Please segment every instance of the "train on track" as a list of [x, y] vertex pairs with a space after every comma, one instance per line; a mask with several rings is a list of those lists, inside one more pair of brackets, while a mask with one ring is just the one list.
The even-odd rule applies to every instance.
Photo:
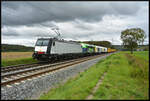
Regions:
[[62, 39], [52, 38], [38, 38], [35, 45], [35, 49], [33, 54], [32, 56], [33, 58], [41, 61], [42, 59], [42, 61], [49, 60], [53, 61], [56, 60], [60, 60], [76, 58], [81, 57], [94, 55], [108, 53], [117, 51], [115, 50], [117, 49], [113, 49], [105, 47], [93, 45], [90, 44], [80, 43], [73, 41], [67, 41]]

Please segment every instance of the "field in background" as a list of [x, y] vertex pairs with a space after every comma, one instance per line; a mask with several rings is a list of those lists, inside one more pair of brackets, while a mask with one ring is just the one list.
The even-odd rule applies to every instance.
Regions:
[[84, 72], [80, 73], [79, 74], [78, 76], [69, 80], [64, 84], [61, 84], [55, 88], [51, 89], [48, 93], [44, 93], [39, 99], [45, 100], [52, 99], [86, 99], [88, 95], [90, 95], [93, 89], [103, 74], [103, 73], [107, 71], [107, 73], [104, 78], [104, 79], [94, 95], [93, 99], [127, 99], [125, 100], [131, 99], [135, 100], [136, 99], [149, 99], [149, 62], [146, 60], [149, 60], [148, 54], [148, 50], [147, 52], [135, 52], [131, 56], [130, 52], [122, 52], [114, 54], [113, 54], [105, 59], [100, 61], [96, 64]]
[[3, 59], [1, 60], [11, 60], [18, 59], [27, 58], [31, 58], [33, 53], [34, 52], [2, 52], [1, 58]]
[[1, 55], [2, 66], [19, 65], [17, 64], [27, 64], [35, 62], [37, 62], [37, 61], [32, 59], [32, 56], [33, 52], [2, 52]]

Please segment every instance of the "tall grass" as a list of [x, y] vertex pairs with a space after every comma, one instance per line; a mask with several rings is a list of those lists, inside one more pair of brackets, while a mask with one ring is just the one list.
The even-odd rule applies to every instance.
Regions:
[[142, 81], [140, 82], [147, 80], [148, 78], [148, 74], [149, 70], [148, 66], [149, 68], [148, 64], [149, 66], [148, 62], [140, 58], [138, 57], [140, 56], [136, 57], [135, 55], [126, 54], [129, 64], [133, 66], [132, 67], [130, 71], [131, 71], [131, 77], [136, 78], [140, 80]]
[[133, 99], [148, 99], [149, 80], [148, 77], [148, 63], [143, 63], [146, 62], [146, 61], [140, 58], [134, 57], [134, 55], [132, 55], [132, 56], [128, 54], [124, 55], [125, 53], [129, 53], [127, 52], [122, 52], [118, 54], [117, 54], [111, 58], [111, 64], [107, 61], [110, 67], [102, 83], [94, 95], [94, 98], [92, 99], [124, 99], [128, 100]]
[[137, 51], [135, 52], [133, 52], [135, 53], [131, 55], [138, 57], [147, 61], [149, 60], [149, 51]]

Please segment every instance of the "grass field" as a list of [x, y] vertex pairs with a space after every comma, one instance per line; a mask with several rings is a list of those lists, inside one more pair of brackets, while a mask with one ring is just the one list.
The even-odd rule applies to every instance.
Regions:
[[[94, 95], [94, 99], [128, 99], [126, 100], [133, 99], [148, 99], [149, 80], [148, 77], [149, 70], [148, 69], [149, 63], [143, 59], [139, 58], [140, 55], [140, 57], [144, 56], [140, 53], [142, 52], [140, 52], [133, 54], [133, 55], [121, 53], [115, 56], [112, 62], [111, 62], [109, 70], [102, 84]], [[138, 57], [135, 56], [137, 55]], [[119, 59], [114, 59], [117, 58]]]
[[146, 60], [149, 61], [149, 52], [147, 51], [142, 51], [140, 52], [139, 50], [138, 52], [134, 52], [134, 54], [133, 55]]
[[[147, 51], [134, 51], [132, 55], [133, 55], [146, 60], [149, 61], [149, 52]], [[129, 53], [130, 55], [130, 52], [128, 51], [123, 52], [125, 53]]]
[[149, 83], [149, 75], [148, 77], [149, 69], [149, 62], [146, 60], [149, 60], [147, 54], [148, 56], [148, 52], [137, 52], [132, 55], [128, 53], [130, 53], [131, 52], [119, 52], [121, 53], [116, 53], [100, 61], [96, 64], [84, 72], [80, 73], [77, 77], [71, 79], [64, 84], [50, 90], [48, 93], [41, 95], [39, 99], [86, 99], [88, 95], [90, 95], [92, 90], [95, 86], [100, 78], [103, 74], [103, 73], [107, 71], [107, 73], [102, 82], [102, 83], [95, 93], [93, 99], [149, 99], [148, 95]]
[[19, 65], [17, 64], [27, 64], [35, 62], [37, 62], [37, 61], [32, 59], [32, 56], [33, 52], [2, 52], [1, 55], [2, 53], [1, 58], [2, 66]]

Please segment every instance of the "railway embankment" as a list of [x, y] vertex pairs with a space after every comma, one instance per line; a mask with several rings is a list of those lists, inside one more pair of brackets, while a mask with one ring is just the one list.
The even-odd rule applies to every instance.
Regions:
[[132, 55], [128, 52], [121, 52], [119, 53], [113, 54], [105, 59], [100, 61], [96, 64], [84, 72], [80, 74], [75, 78], [70, 80], [64, 84], [59, 86], [59, 87], [52, 89], [48, 92], [42, 95], [38, 98], [43, 100], [49, 99], [92, 99], [101, 100], [116, 99], [139, 100], [145, 100], [149, 99], [149, 72], [149, 64], [148, 59], [149, 61], [148, 52], [135, 52]]
[[1, 88], [1, 99], [7, 100], [8, 99], [17, 99], [15, 100], [24, 99], [36, 99], [44, 92], [48, 90], [49, 90], [56, 85], [62, 84], [61, 83], [66, 81], [70, 78], [73, 77], [79, 73], [87, 69], [103, 58], [104, 58], [110, 55], [110, 54], [106, 56], [102, 56], [95, 59], [89, 60], [85, 62], [71, 66], [66, 68], [49, 73], [46, 74], [46, 75], [33, 78], [34, 79], [29, 79], [21, 82], [6, 86]]

